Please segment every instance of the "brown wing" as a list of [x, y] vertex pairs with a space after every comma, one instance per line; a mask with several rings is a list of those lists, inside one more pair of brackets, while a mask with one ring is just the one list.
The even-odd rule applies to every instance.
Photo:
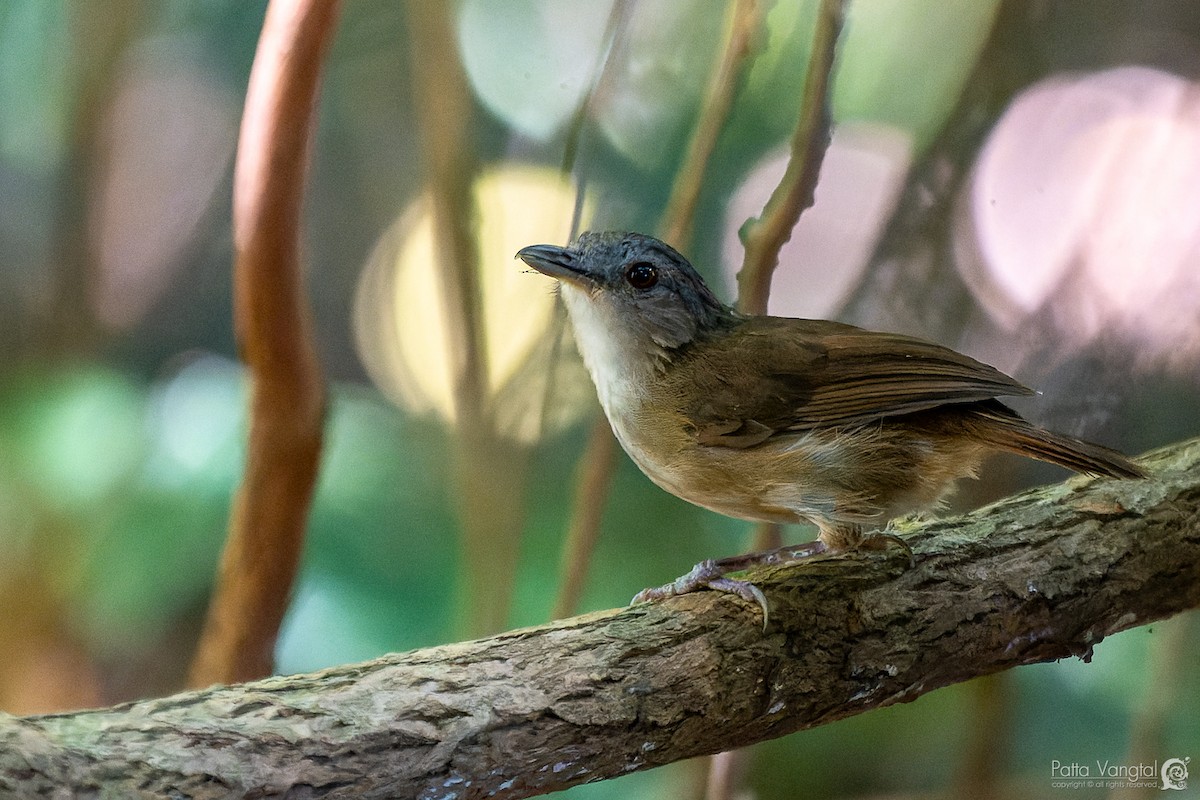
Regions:
[[[868, 331], [839, 323], [755, 316], [741, 324], [736, 335], [722, 335], [695, 350], [667, 376], [667, 381], [688, 381], [699, 391], [676, 394], [697, 398], [683, 407], [701, 444], [731, 447], [751, 447], [777, 433], [800, 431], [819, 426], [854, 425], [952, 403], [964, 403], [1000, 396], [1033, 394], [1029, 389], [994, 368], [942, 346], [909, 336]], [[746, 364], [760, 365], [748, 370]]]

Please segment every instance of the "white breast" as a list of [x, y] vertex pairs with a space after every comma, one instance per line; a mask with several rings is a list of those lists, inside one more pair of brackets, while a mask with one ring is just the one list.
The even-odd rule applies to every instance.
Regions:
[[610, 422], [614, 422], [614, 410], [629, 409], [639, 404], [645, 395], [648, 382], [655, 379], [654, 360], [625, 321], [615, 320], [612, 307], [608, 303], [587, 297], [584, 290], [563, 284], [562, 295], [573, 325], [576, 343], [596, 387], [599, 399]]
[[[564, 285], [562, 295], [571, 318], [578, 348], [595, 384], [599, 399], [613, 431], [622, 448], [651, 480], [673, 494], [688, 499], [690, 493], [671, 464], [662, 462], [663, 452], [651, 455], [638, 428], [638, 421], [643, 415], [648, 395], [656, 382], [662, 379], [660, 369], [661, 349], [625, 320], [617, 320], [614, 308], [601, 297], [590, 298], [578, 287]], [[692, 443], [688, 440], [679, 442], [679, 448]], [[666, 451], [671, 452], [678, 448], [666, 447]], [[656, 450], [663, 450], [661, 440]]]

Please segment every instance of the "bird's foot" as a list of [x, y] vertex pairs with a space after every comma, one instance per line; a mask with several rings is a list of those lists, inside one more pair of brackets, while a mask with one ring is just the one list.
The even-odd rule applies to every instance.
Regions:
[[631, 604], [662, 599], [706, 588], [736, 595], [759, 606], [763, 613], [763, 627], [765, 631], [769, 618], [769, 605], [763, 592], [751, 582], [725, 577], [729, 573], [741, 571], [754, 566], [777, 565], [798, 561], [824, 552], [828, 549], [824, 543], [818, 540], [799, 545], [794, 545], [763, 552], [740, 555], [716, 560], [710, 559], [698, 563], [690, 572], [663, 586], [641, 590], [632, 600]]
[[632, 599], [631, 604], [660, 599], [688, 593], [705, 588], [731, 593], [762, 606], [765, 612], [767, 607], [765, 597], [758, 588], [747, 582], [725, 578], [726, 573], [736, 571], [742, 567], [725, 568], [722, 564], [722, 560], [707, 559], [695, 565], [691, 571], [672, 582], [656, 588], [648, 588], [641, 591]]
[[899, 549], [908, 557], [910, 568], [916, 564], [910, 544], [898, 535], [885, 530], [870, 533], [831, 545], [819, 539], [802, 544], [786, 546], [772, 550], [717, 559], [708, 559], [697, 564], [690, 572], [663, 586], [644, 589], [632, 599], [631, 604], [657, 600], [707, 589], [733, 594], [758, 605], [763, 610], [763, 629], [766, 630], [769, 617], [769, 605], [763, 592], [751, 582], [725, 577], [731, 573], [742, 571], [752, 567], [795, 563], [820, 554], [851, 552], [856, 550], [881, 551], [894, 547]]

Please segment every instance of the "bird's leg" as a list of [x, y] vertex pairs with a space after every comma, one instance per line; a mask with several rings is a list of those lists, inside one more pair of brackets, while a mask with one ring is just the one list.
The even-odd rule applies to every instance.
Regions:
[[712, 562], [723, 574], [744, 570], [756, 566], [776, 565], [797, 562], [829, 551], [828, 544], [820, 539], [795, 545], [790, 545], [766, 551], [746, 554], [719, 559]]
[[769, 607], [765, 596], [759, 588], [750, 582], [724, 577], [729, 573], [741, 571], [751, 567], [792, 563], [827, 551], [827, 545], [819, 539], [811, 542], [779, 548], [773, 550], [746, 554], [719, 559], [708, 559], [697, 564], [690, 572], [663, 586], [641, 590], [632, 600], [631, 604], [660, 599], [692, 592], [704, 588], [734, 594], [760, 606], [763, 612], [765, 630], [769, 616]]
[[815, 540], [797, 545], [791, 545], [771, 550], [703, 561], [697, 564], [690, 572], [663, 586], [644, 589], [632, 599], [631, 604], [662, 599], [691, 592], [705, 588], [734, 594], [760, 606], [763, 610], [765, 631], [769, 615], [769, 607], [764, 593], [751, 582], [725, 577], [731, 573], [742, 571], [752, 567], [795, 563], [823, 553], [837, 554], [859, 550], [885, 550], [891, 547], [898, 547], [907, 555], [911, 564], [913, 560], [912, 548], [899, 536], [886, 530], [865, 534], [859, 525], [821, 526], [819, 537]]

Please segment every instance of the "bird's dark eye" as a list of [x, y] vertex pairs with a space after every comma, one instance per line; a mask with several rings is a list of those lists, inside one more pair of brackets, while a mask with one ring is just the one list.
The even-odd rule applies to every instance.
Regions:
[[658, 272], [653, 264], [643, 261], [633, 263], [627, 267], [625, 274], [626, 279], [630, 285], [639, 290], [644, 290], [653, 287], [658, 281]]

